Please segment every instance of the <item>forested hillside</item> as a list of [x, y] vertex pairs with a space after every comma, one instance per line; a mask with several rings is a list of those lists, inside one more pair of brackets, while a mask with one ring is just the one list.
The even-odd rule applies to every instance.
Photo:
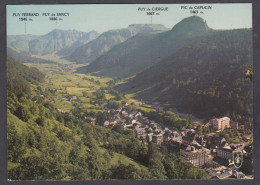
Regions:
[[9, 48], [7, 48], [7, 55], [17, 60], [18, 60], [23, 63], [38, 63], [51, 64], [55, 63], [55, 62], [48, 60], [41, 59], [39, 58], [33, 57], [29, 54], [26, 52], [18, 52], [13, 49]]
[[125, 92], [136, 93], [136, 97], [151, 101], [158, 101], [161, 103], [171, 104], [181, 112], [190, 113], [202, 118], [210, 118], [214, 116], [230, 116], [233, 120], [244, 121], [252, 121], [252, 84], [249, 80], [245, 78], [245, 74], [248, 69], [252, 70], [252, 29], [243, 29], [239, 30], [215, 31], [202, 39], [191, 44], [146, 70], [140, 73], [133, 79], [127, 83], [118, 87]]
[[[61, 179], [66, 180], [107, 179], [161, 179], [165, 178], [174, 179], [179, 179], [183, 178], [190, 179], [207, 179], [209, 175], [203, 170], [195, 167], [190, 163], [182, 159], [182, 157], [173, 155], [167, 155], [162, 152], [153, 144], [146, 145], [139, 141], [132, 130], [126, 129], [119, 125], [110, 129], [88, 123], [82, 120], [82, 114], [77, 114], [77, 110], [73, 109], [71, 112], [63, 113], [58, 111], [53, 99], [54, 92], [49, 89], [42, 86], [44, 79], [44, 75], [35, 68], [30, 68], [9, 57], [7, 58], [8, 72], [8, 156], [8, 179], [15, 180], [57, 180]], [[92, 117], [98, 117], [100, 113]]]

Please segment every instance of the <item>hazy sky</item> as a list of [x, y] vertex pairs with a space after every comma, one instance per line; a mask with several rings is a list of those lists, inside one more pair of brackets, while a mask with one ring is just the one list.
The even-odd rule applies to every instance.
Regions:
[[[201, 9], [197, 11], [203, 11], [203, 13], [196, 14], [207, 21], [208, 26], [214, 29], [252, 28], [252, 7], [251, 3], [232, 3], [226, 4], [220, 4], [143, 4], [105, 4], [67, 5], [7, 5], [7, 35], [14, 35], [25, 34], [25, 29], [27, 34], [43, 35], [54, 29], [62, 29], [66, 30], [71, 29], [88, 32], [88, 31], [95, 30], [100, 33], [111, 29], [124, 28], [131, 24], [151, 24], [151, 16], [147, 15], [147, 11], [138, 11], [138, 8], [146, 8], [164, 7], [168, 8], [168, 11], [152, 11], [161, 15], [152, 15], [152, 24], [162, 24], [167, 27], [171, 28], [182, 19], [194, 15], [190, 13], [190, 9], [181, 9], [181, 6], [186, 6], [195, 8], [199, 6], [211, 6], [211, 9]], [[61, 21], [50, 21], [49, 16], [42, 16], [43, 13], [69, 13], [69, 16], [63, 16]], [[39, 16], [21, 16], [22, 13], [39, 13]], [[21, 18], [27, 18], [26, 22], [19, 20]], [[32, 21], [28, 20], [30, 17]], [[17, 16], [19, 12], [20, 16]]]

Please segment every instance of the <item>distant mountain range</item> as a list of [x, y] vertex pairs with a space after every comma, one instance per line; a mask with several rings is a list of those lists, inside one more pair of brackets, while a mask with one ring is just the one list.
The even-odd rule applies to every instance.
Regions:
[[7, 47], [18, 53], [21, 53], [29, 55], [37, 55], [56, 54], [69, 60], [76, 63], [88, 63], [107, 52], [111, 49], [118, 44], [123, 42], [139, 33], [160, 32], [170, 30], [163, 25], [157, 24], [152, 25], [146, 24], [134, 24], [127, 27], [129, 28], [118, 29], [114, 30], [110, 30], [101, 34], [101, 35], [95, 31], [87, 32], [81, 32], [74, 30], [64, 30], [56, 29], [44, 35], [39, 36], [35, 35], [11, 35], [7, 36]]
[[56, 29], [46, 34], [41, 36], [31, 35], [17, 35], [19, 36], [13, 35], [7, 36], [7, 47], [12, 49], [18, 52], [25, 52], [31, 55], [41, 55], [52, 54], [58, 51], [60, 51], [60, 55], [64, 54], [67, 51], [63, 52], [67, 48], [73, 48], [68, 50], [74, 51], [72, 49], [76, 47], [74, 46], [79, 46], [88, 42], [94, 39], [99, 35], [97, 32], [93, 31], [87, 33], [85, 32], [81, 32], [74, 30], [64, 30]]
[[40, 36], [33, 35], [27, 34], [25, 35], [8, 35], [7, 38], [7, 47], [18, 52], [26, 52], [28, 53], [30, 49], [29, 47], [29, 43], [31, 39], [32, 40]]
[[139, 33], [147, 33], [165, 31], [169, 29], [163, 26], [164, 25], [156, 24], [152, 25], [148, 24], [132, 24], [134, 25], [129, 25], [128, 28], [112, 30], [103, 33], [96, 39], [92, 41], [77, 48], [77, 49], [69, 56], [65, 58], [69, 60], [78, 63], [88, 63], [93, 61], [97, 58], [101, 56], [117, 45], [133, 37]]

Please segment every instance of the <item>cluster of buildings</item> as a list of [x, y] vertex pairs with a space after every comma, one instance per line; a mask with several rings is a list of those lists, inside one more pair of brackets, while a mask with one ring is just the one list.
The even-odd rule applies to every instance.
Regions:
[[210, 150], [205, 147], [206, 146], [206, 142], [203, 136], [199, 136], [195, 131], [194, 129], [187, 129], [183, 128], [178, 131], [174, 131], [171, 135], [172, 136], [170, 139], [166, 139], [162, 147], [165, 152], [170, 153], [174, 153], [182, 156], [196, 167], [202, 167], [208, 161], [208, 157], [210, 154]]
[[246, 178], [245, 174], [242, 174], [244, 173], [238, 171], [234, 166], [230, 167], [223, 166], [219, 165], [218, 166], [217, 163], [215, 168], [206, 168], [206, 170], [211, 178], [214, 179], [226, 179], [231, 177], [239, 179], [244, 179]]
[[167, 153], [175, 153], [176, 155], [180, 155], [185, 159], [190, 162], [196, 167], [204, 168], [209, 174], [211, 178], [215, 178], [222, 179], [231, 177], [234, 178], [245, 178], [244, 174], [234, 167], [234, 152], [239, 152], [246, 153], [243, 149], [247, 143], [237, 144], [229, 144], [224, 137], [214, 137], [214, 134], [225, 129], [238, 129], [238, 123], [234, 122], [231, 122], [230, 118], [226, 117], [220, 118], [214, 118], [204, 125], [206, 127], [210, 127], [213, 132], [212, 140], [213, 142], [210, 147], [206, 147], [206, 141], [203, 135], [199, 135], [194, 129], [187, 129], [183, 127], [179, 130], [172, 130], [166, 127], [164, 128], [161, 127], [162, 124], [148, 119], [147, 117], [143, 116], [141, 112], [135, 110], [130, 112], [122, 109], [113, 112], [113, 120], [106, 120], [102, 126], [111, 127], [116, 124], [120, 124], [127, 128], [134, 130], [138, 139], [146, 144], [153, 142], [159, 147]]

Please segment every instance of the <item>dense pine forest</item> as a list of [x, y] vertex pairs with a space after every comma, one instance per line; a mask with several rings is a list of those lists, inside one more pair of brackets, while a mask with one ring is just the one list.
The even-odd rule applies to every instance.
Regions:
[[[25, 66], [11, 57], [7, 57], [8, 73], [8, 178], [14, 180], [60, 180], [113, 179], [208, 179], [208, 174], [203, 170], [195, 167], [180, 156], [172, 154], [168, 155], [158, 149], [155, 145], [151, 143], [147, 146], [137, 139], [133, 130], [125, 128], [120, 125], [115, 125], [112, 129], [91, 124], [83, 121], [81, 111], [78, 115], [78, 108], [74, 108], [71, 112], [59, 112], [57, 107], [53, 99], [53, 91], [41, 85], [45, 79], [45, 75], [35, 68]], [[91, 116], [98, 118], [102, 112], [98, 112]]]

